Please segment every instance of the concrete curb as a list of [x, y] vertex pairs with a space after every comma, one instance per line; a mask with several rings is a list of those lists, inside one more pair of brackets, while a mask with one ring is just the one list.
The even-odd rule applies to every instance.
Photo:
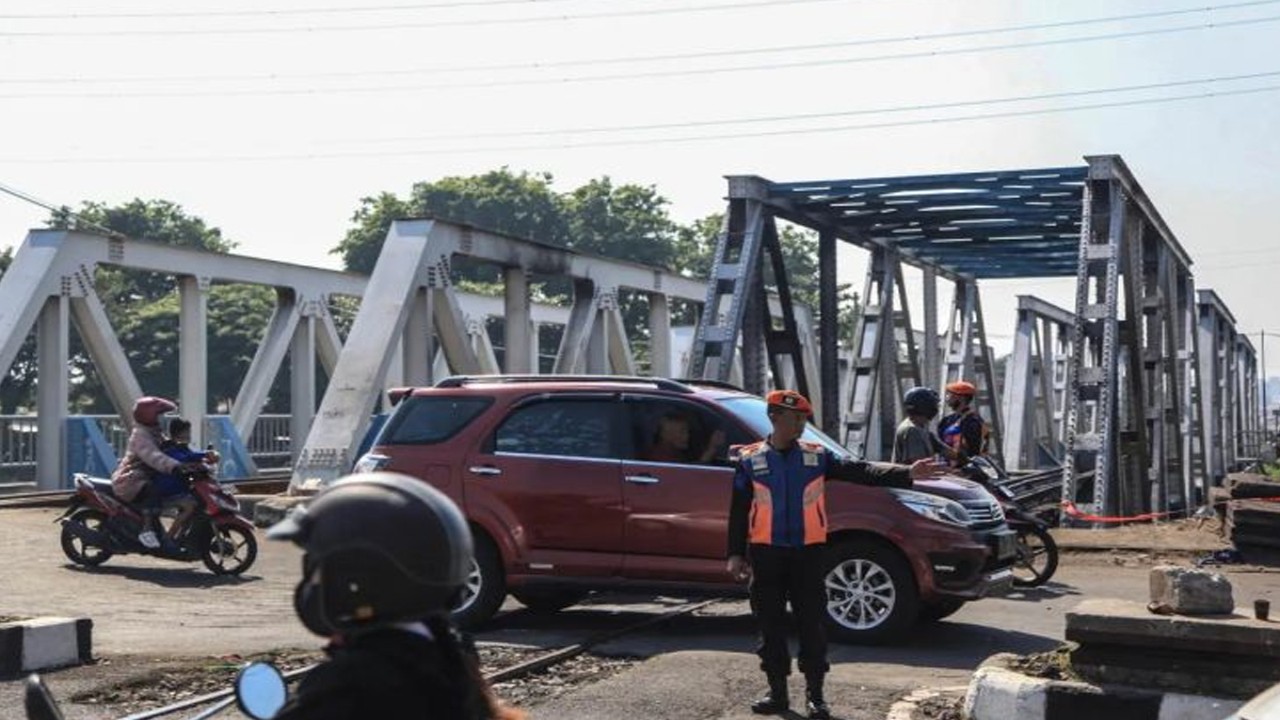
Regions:
[[14, 677], [22, 673], [81, 664], [92, 659], [91, 645], [92, 621], [86, 618], [43, 617], [0, 624], [0, 677]]
[[965, 717], [971, 720], [1064, 720], [1088, 717], [1123, 717], [1127, 720], [1194, 720], [1223, 718], [1237, 710], [1245, 701], [1118, 687], [1104, 688], [1081, 682], [1060, 681], [1034, 678], [995, 665], [978, 668], [969, 686], [964, 705]]

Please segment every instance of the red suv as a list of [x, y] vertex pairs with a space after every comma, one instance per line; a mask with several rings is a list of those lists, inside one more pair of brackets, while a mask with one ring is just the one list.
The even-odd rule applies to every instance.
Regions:
[[[431, 387], [392, 390], [395, 408], [355, 471], [391, 470], [419, 477], [450, 495], [468, 515], [476, 538], [475, 567], [456, 619], [472, 627], [492, 617], [508, 593], [533, 610], [553, 611], [572, 605], [592, 590], [625, 588], [649, 591], [735, 593], [745, 590], [724, 572], [733, 468], [728, 461], [728, 447], [762, 440], [770, 428], [763, 399], [723, 384], [635, 377], [499, 376], [449, 377]], [[1014, 543], [996, 500], [974, 482], [949, 478], [917, 482], [913, 490], [886, 489], [836, 482], [827, 485], [829, 518], [828, 625], [836, 638], [869, 643], [897, 638], [919, 619], [940, 619], [967, 602], [1008, 586]], [[810, 425], [803, 437], [847, 455], [847, 450]]]

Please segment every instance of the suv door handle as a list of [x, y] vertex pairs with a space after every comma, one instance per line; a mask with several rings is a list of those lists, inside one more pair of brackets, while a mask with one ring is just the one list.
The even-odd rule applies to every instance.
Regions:
[[469, 472], [476, 475], [491, 476], [502, 475], [502, 470], [496, 467], [489, 465], [484, 465], [482, 466], [473, 466], [469, 468]]
[[659, 483], [660, 479], [652, 475], [645, 474], [641, 475], [630, 475], [624, 476], [624, 480], [630, 483], [637, 484], [650, 485]]

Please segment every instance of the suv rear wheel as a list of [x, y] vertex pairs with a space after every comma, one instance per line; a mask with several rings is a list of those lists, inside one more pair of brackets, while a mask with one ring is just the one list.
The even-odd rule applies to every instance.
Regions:
[[499, 553], [491, 540], [486, 535], [475, 531], [474, 540], [475, 554], [470, 572], [459, 603], [453, 611], [453, 619], [462, 628], [471, 629], [479, 626], [490, 620], [500, 607], [506, 595], [505, 577]]
[[871, 644], [890, 642], [901, 638], [916, 621], [919, 611], [919, 601], [914, 577], [909, 566], [897, 550], [873, 541], [855, 540], [840, 543], [831, 548], [824, 577], [827, 625], [832, 637], [845, 642]]

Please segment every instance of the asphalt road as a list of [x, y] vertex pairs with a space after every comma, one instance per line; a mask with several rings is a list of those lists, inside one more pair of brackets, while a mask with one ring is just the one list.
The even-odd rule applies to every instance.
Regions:
[[[147, 657], [241, 655], [281, 648], [314, 648], [320, 643], [293, 618], [291, 593], [300, 571], [300, 553], [290, 545], [262, 540], [256, 565], [242, 578], [217, 578], [198, 564], [184, 565], [131, 556], [113, 558], [100, 568], [88, 571], [68, 564], [59, 547], [55, 509], [0, 509], [0, 616], [87, 616], [94, 620], [94, 654], [114, 662], [52, 673], [49, 680], [60, 697], [101, 681], [101, 674], [126, 675], [132, 663]], [[845, 718], [881, 718], [894, 698], [918, 687], [964, 685], [979, 662], [997, 652], [1027, 653], [1052, 649], [1062, 640], [1064, 613], [1086, 596], [1147, 600], [1149, 561], [1092, 553], [1066, 555], [1056, 578], [1047, 588], [970, 604], [944, 622], [923, 627], [904, 643], [891, 647], [832, 646], [830, 692]], [[613, 641], [602, 648], [606, 653], [651, 658], [605, 684], [610, 701], [655, 717], [750, 717], [744, 704], [762, 685], [753, 654], [754, 626], [744, 600], [725, 600], [694, 616], [678, 618], [650, 632]], [[478, 638], [552, 648], [577, 641], [596, 631], [617, 627], [681, 604], [678, 598], [634, 598], [605, 595], [553, 616], [535, 616], [510, 601], [505, 614]], [[1251, 605], [1254, 598], [1268, 598], [1280, 606], [1280, 573], [1241, 572], [1227, 568], [1239, 606]], [[592, 689], [584, 687], [533, 709], [532, 717], [604, 717]], [[0, 682], [0, 717], [17, 716], [19, 682]], [[69, 717], [112, 717], [98, 710], [78, 708]]]

